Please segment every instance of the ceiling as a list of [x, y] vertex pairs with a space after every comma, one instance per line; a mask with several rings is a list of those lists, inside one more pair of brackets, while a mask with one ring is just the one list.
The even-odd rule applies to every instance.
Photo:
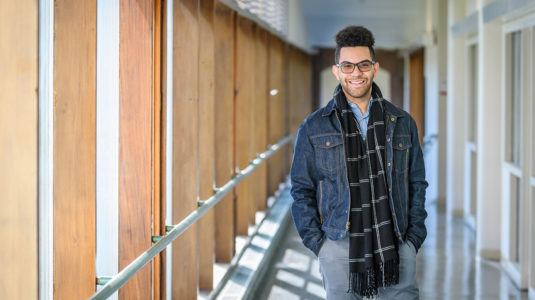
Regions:
[[334, 37], [338, 31], [349, 25], [362, 25], [370, 29], [374, 34], [376, 42], [376, 48], [395, 49], [403, 48], [408, 46], [426, 31], [426, 0], [299, 0], [307, 32], [308, 44], [313, 47], [322, 48], [331, 48], [335, 46]]

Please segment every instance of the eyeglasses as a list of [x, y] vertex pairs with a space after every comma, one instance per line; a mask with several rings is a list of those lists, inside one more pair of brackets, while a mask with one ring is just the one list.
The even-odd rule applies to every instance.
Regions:
[[377, 62], [374, 61], [366, 60], [364, 60], [357, 63], [353, 63], [344, 61], [344, 62], [335, 65], [344, 73], [349, 74], [353, 72], [355, 68], [355, 66], [358, 67], [359, 71], [363, 72], [367, 72], [371, 70], [373, 65]]

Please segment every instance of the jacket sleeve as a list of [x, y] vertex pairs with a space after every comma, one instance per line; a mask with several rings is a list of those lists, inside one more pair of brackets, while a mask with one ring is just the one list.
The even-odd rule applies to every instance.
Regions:
[[409, 190], [409, 213], [407, 235], [407, 239], [410, 240], [417, 250], [420, 248], [426, 237], [427, 233], [425, 222], [427, 215], [425, 208], [425, 195], [428, 184], [425, 178], [425, 168], [422, 150], [420, 146], [417, 127], [415, 122], [411, 116], [410, 123], [411, 141], [412, 145], [409, 157], [409, 174], [408, 178]]
[[290, 175], [291, 175], [291, 194], [294, 200], [291, 207], [292, 215], [296, 228], [303, 242], [303, 244], [317, 255], [324, 239], [324, 234], [321, 229], [321, 223], [319, 215], [316, 197], [317, 177], [317, 173], [314, 158], [314, 151], [308, 135], [308, 127], [306, 119], [299, 129], [296, 140]]

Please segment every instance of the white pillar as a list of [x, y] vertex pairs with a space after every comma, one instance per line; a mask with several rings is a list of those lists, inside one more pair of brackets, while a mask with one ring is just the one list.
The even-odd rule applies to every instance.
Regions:
[[483, 24], [483, 14], [481, 13], [478, 20], [479, 34], [478, 58], [479, 56], [478, 71], [479, 75], [478, 92], [479, 97], [477, 111], [478, 118], [477, 131], [478, 150], [477, 163], [477, 215], [476, 226], [477, 230], [476, 245], [476, 255], [489, 259], [500, 259], [501, 219], [501, 183], [502, 155], [501, 135], [503, 122], [501, 109], [502, 83], [502, 42], [502, 33], [501, 18], [489, 23]]
[[[96, 245], [95, 274], [97, 278], [115, 276], [119, 270], [119, 200], [118, 196], [119, 156], [119, 22], [119, 0], [97, 0], [97, 66], [96, 99], [97, 103], [96, 124]], [[108, 299], [118, 299], [118, 292], [116, 292]], [[97, 286], [97, 291], [102, 289], [102, 286]]]
[[40, 300], [53, 299], [54, 292], [53, 281], [54, 270], [53, 269], [53, 246], [54, 242], [53, 237], [53, 182], [54, 176], [53, 171], [54, 121], [54, 84], [53, 80], [54, 54], [54, 1], [50, 0], [39, 0], [39, 87], [38, 91], [39, 103], [39, 177], [38, 181], [39, 187], [39, 233], [38, 237], [39, 259], [38, 265], [39, 297]]
[[[450, 29], [448, 32], [448, 64], [447, 127], [447, 137], [446, 141], [447, 145], [446, 194], [446, 209], [449, 214], [461, 216], [463, 213], [463, 205], [465, 182], [464, 170], [465, 160], [465, 149], [464, 144], [466, 132], [465, 108], [465, 100], [466, 76], [465, 67], [466, 61], [465, 42], [465, 38], [460, 36], [455, 37]], [[448, 28], [464, 17], [465, 1], [448, 0]]]
[[426, 111], [425, 132], [424, 142], [428, 142], [425, 148], [425, 155], [426, 175], [429, 185], [427, 192], [427, 201], [436, 201], [440, 204], [445, 204], [446, 187], [446, 125], [447, 112], [446, 101], [447, 57], [447, 39], [448, 35], [447, 22], [447, 2], [439, 0], [428, 0], [426, 3], [428, 6], [427, 12], [426, 35], [431, 37], [425, 46], [425, 68], [426, 102], [425, 107]]
[[439, 57], [440, 53], [440, 48], [446, 46], [439, 44], [435, 36], [439, 26], [439, 0], [426, 0], [426, 30], [425, 35], [432, 38], [426, 40], [424, 55], [425, 55], [424, 69], [425, 77], [425, 116], [424, 157], [426, 169], [426, 178], [429, 184], [426, 193], [426, 201], [437, 201], [439, 197], [438, 192], [439, 180], [438, 176], [439, 164], [439, 144], [437, 141], [439, 134], [439, 91], [440, 79], [439, 75], [441, 66]]
[[439, 97], [438, 144], [438, 198], [437, 200], [439, 204], [445, 204], [446, 198], [446, 192], [447, 144], [447, 78], [448, 74], [447, 70], [448, 40], [448, 12], [447, 7], [448, 5], [446, 1], [437, 1], [438, 8], [438, 22], [436, 31], [438, 46], [438, 75], [439, 85], [438, 89]]

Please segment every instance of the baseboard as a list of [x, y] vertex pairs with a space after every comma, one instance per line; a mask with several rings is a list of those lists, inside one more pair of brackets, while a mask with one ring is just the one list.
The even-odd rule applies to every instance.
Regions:
[[501, 257], [501, 251], [497, 249], [481, 249], [477, 255], [483, 259], [491, 260], [495, 261], [499, 261]]
[[461, 209], [456, 209], [451, 211], [451, 215], [455, 217], [463, 217], [464, 215], [464, 211]]

